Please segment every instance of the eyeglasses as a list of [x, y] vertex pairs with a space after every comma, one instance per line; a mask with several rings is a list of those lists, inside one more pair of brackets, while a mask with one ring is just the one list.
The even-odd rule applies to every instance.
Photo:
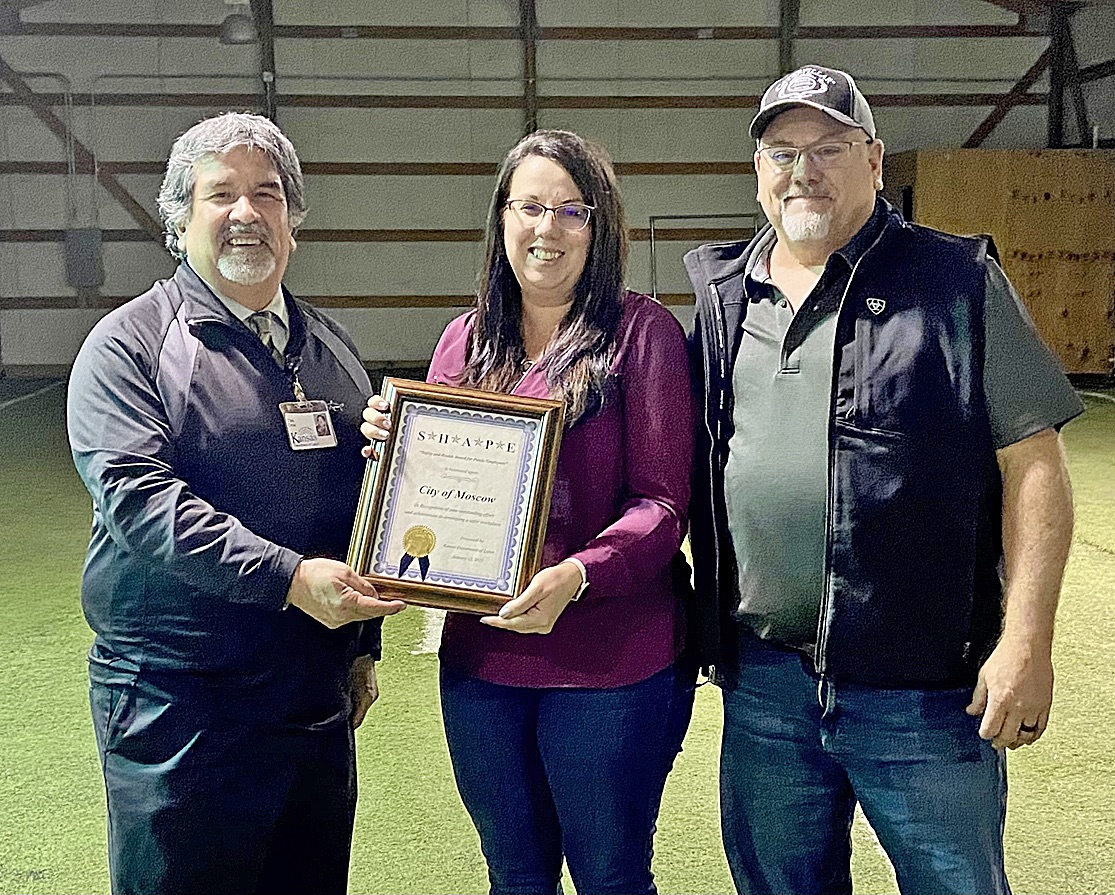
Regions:
[[791, 171], [796, 165], [799, 158], [805, 156], [819, 169], [824, 170], [840, 168], [848, 164], [853, 145], [866, 145], [872, 141], [834, 141], [814, 144], [805, 147], [777, 146], [760, 147], [757, 152], [776, 170], [784, 172]]
[[548, 212], [552, 213], [557, 226], [566, 231], [575, 232], [583, 230], [589, 224], [594, 206], [577, 203], [565, 203], [553, 208], [530, 200], [510, 199], [504, 204], [517, 215], [521, 223], [528, 227], [537, 226]]

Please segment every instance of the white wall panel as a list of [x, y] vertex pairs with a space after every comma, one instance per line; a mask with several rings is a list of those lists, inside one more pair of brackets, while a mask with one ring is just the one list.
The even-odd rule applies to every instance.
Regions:
[[[343, 325], [354, 339], [365, 362], [405, 363], [413, 362], [418, 366], [426, 366], [445, 326], [455, 317], [468, 309], [462, 308], [420, 308], [407, 311], [404, 315], [393, 309], [330, 308], [326, 312]], [[373, 387], [378, 388], [381, 383], [373, 382]]]
[[[309, 175], [306, 180], [306, 195], [310, 210], [304, 226], [310, 228], [433, 229], [468, 229], [484, 227], [494, 176], [407, 176]], [[0, 177], [0, 228], [57, 228], [64, 225], [67, 196], [66, 178], [55, 175], [4, 175]], [[158, 220], [157, 197], [162, 175], [118, 175], [118, 180], [152, 216]], [[103, 229], [134, 229], [139, 225], [99, 184], [96, 191], [97, 217]], [[91, 175], [79, 174], [72, 180], [77, 226], [88, 226], [94, 216], [90, 187]]]
[[518, 9], [517, 0], [409, 0], [405, 3], [393, 0], [274, 0], [276, 23], [285, 24], [421, 25], [440, 26], [508, 26], [517, 23]]
[[[1094, 3], [1077, 10], [1072, 17], [1074, 43], [1080, 65], [1085, 66], [1108, 61], [1115, 57], [1115, 5]], [[1110, 86], [1112, 82], [1109, 79], [1106, 83]]]
[[103, 255], [106, 279], [102, 290], [105, 294], [131, 296], [139, 295], [148, 289], [155, 280], [172, 276], [177, 263], [163, 245], [152, 242], [138, 243], [105, 243]]
[[[0, 229], [15, 228], [22, 229], [55, 228], [62, 226], [68, 219], [67, 209], [68, 178], [53, 176], [3, 175], [0, 179]], [[77, 203], [76, 184], [72, 188], [75, 192], [71, 200]], [[86, 192], [89, 185], [84, 184]]]
[[307, 180], [307, 191], [311, 210], [304, 226], [312, 228], [360, 228], [471, 229], [484, 227], [494, 176], [430, 176], [420, 177], [386, 176], [311, 175]]
[[[63, 161], [66, 157], [64, 144], [52, 133], [27, 109], [17, 106], [1, 106], [0, 111], [0, 151], [4, 160], [39, 161]], [[54, 86], [39, 86], [38, 81], [34, 88], [46, 91], [52, 90]], [[58, 116], [65, 120], [64, 113]]]
[[481, 245], [472, 243], [386, 243], [348, 244], [303, 242], [291, 260], [286, 280], [289, 287], [299, 294], [316, 295], [350, 294], [403, 295], [472, 294], [482, 255]]
[[747, 161], [752, 157], [754, 145], [746, 133], [753, 112], [742, 109], [643, 109], [597, 110], [545, 109], [539, 115], [540, 126], [571, 129], [605, 145], [616, 161]]
[[776, 24], [778, 20], [778, 0], [763, 0], [748, 2], [737, 0], [688, 0], [682, 4], [674, 0], [640, 0], [636, 3], [625, 0], [538, 0], [537, 5], [539, 23], [544, 27], [612, 27], [621, 26], [644, 27], [696, 27], [761, 25]]
[[303, 160], [352, 161], [408, 161], [421, 162], [466, 161], [493, 162], [500, 160], [519, 137], [522, 125], [522, 112], [517, 110], [393, 109], [336, 109], [282, 108], [279, 121]]
[[1091, 123], [1093, 127], [1098, 126], [1101, 138], [1108, 140], [1115, 139], [1115, 83], [1110, 79], [1093, 82], [1085, 86], [1084, 90]]
[[130, 22], [146, 24], [171, 23], [196, 24], [218, 24], [229, 11], [223, 0], [189, 0], [185, 2], [162, 2], [158, 0], [48, 0], [40, 4], [29, 7], [22, 12], [22, 17], [27, 21], [87, 23], [112, 22]]
[[739, 94], [758, 95], [777, 73], [777, 46], [771, 41], [663, 41], [634, 42], [612, 41], [545, 41], [539, 46], [538, 63], [542, 94], [611, 95], [672, 95]]
[[[153, 76], [160, 74], [197, 73], [205, 91], [215, 88], [214, 78], [205, 83], [205, 76], [216, 75], [250, 76], [256, 69], [256, 48], [250, 45], [224, 46], [215, 40], [142, 37], [102, 37], [56, 36], [36, 39], [9, 37], [0, 38], [0, 53], [8, 64], [18, 71], [39, 72], [60, 71], [68, 77], [74, 91], [119, 92], [166, 90], [176, 92], [184, 89], [169, 81], [160, 86]], [[251, 90], [242, 86], [226, 87], [220, 89]], [[39, 90], [53, 91], [60, 88], [35, 86]], [[121, 75], [141, 75], [141, 78], [122, 78]], [[129, 15], [123, 21], [135, 21]]]
[[17, 244], [9, 243], [0, 243], [0, 294], [9, 296], [25, 294], [19, 269], [16, 263]]
[[878, 134], [891, 154], [911, 149], [953, 147], [961, 145], [975, 130], [991, 111], [989, 107], [893, 107], [873, 110]]
[[[94, 185], [92, 174], [78, 173], [72, 177], [49, 174], [35, 175], [2, 175], [0, 181], [0, 228], [40, 229], [56, 229], [71, 225], [81, 227], [97, 225], [104, 229], [136, 229], [138, 225], [125, 209], [99, 184]], [[158, 218], [156, 199], [161, 177], [157, 175], [117, 175], [118, 180], [152, 217]], [[67, 218], [68, 203], [72, 200], [74, 207], [74, 217], [72, 221]]]
[[850, 72], [870, 102], [872, 94], [915, 93], [1002, 93], [1007, 91], [1036, 60], [1047, 42], [1039, 38], [968, 38], [964, 39], [925, 39], [832, 41], [802, 40], [795, 45], [795, 61], [799, 64], [811, 63], [838, 68]]
[[[65, 296], [75, 294], [67, 284], [61, 243], [0, 243], [0, 256], [4, 269], [2, 281], [5, 295], [26, 296]], [[146, 291], [155, 279], [170, 276], [176, 263], [165, 249], [152, 241], [140, 243], [105, 243], [102, 248], [106, 280], [101, 290], [103, 294], [133, 296]]]
[[202, 119], [229, 110], [224, 107], [167, 107], [163, 108], [135, 107], [124, 108], [101, 106], [91, 110], [75, 109], [76, 134], [99, 158], [112, 161], [165, 161], [173, 141], [177, 136]]
[[837, 25], [980, 24], [1012, 24], [1017, 20], [1017, 16], [984, 0], [901, 0], [883, 4], [861, 0], [801, 0], [801, 23], [807, 25]]
[[1043, 106], [1020, 106], [1011, 110], [982, 145], [985, 149], [1014, 149], [1039, 148], [1044, 146], [1048, 120], [1047, 109]]
[[73, 294], [66, 284], [61, 243], [24, 243], [4, 243], [1, 258], [6, 269], [4, 277], [16, 295], [43, 295], [52, 296]]
[[288, 39], [276, 41], [276, 66], [284, 90], [290, 92], [420, 94], [521, 94], [521, 46], [517, 41], [397, 40], [325, 40]]
[[39, 310], [12, 310], [0, 311], [0, 363], [7, 366], [66, 365], [72, 362], [88, 332], [106, 312], [92, 309], [66, 310], [43, 309]]
[[[655, 251], [655, 261], [657, 280], [657, 290], [659, 294], [689, 294], [693, 291], [683, 266], [683, 255], [701, 243], [658, 242]], [[628, 261], [628, 284], [630, 288], [649, 294], [651, 293], [651, 260], [649, 243], [636, 243], [632, 245]]]
[[[649, 226], [649, 216], [703, 214], [748, 213], [756, 211], [755, 194], [756, 182], [754, 177], [743, 175], [690, 175], [682, 176], [638, 175], [620, 178], [629, 226], [641, 228]], [[671, 227], [694, 226], [707, 226], [698, 221], [692, 224], [673, 222], [657, 225]]]

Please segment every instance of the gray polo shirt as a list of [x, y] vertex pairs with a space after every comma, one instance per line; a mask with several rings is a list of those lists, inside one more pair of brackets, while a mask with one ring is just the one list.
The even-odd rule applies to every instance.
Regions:
[[[854, 263], [874, 241], [884, 218], [877, 213], [845, 247], [830, 257], [821, 278], [796, 314], [769, 278], [769, 256], [777, 237], [772, 233], [755, 251], [744, 276], [747, 305], [740, 345], [733, 368], [734, 426], [725, 473], [727, 514], [739, 572], [740, 601], [736, 617], [760, 637], [813, 653], [824, 586], [827, 526], [826, 499], [829, 483], [829, 430], [832, 400], [837, 312]], [[995, 447], [1001, 448], [1048, 427], [1058, 427], [1078, 412], [1079, 403], [1055, 357], [1040, 340], [1019, 299], [1000, 267], [989, 259], [987, 271], [984, 386]]]

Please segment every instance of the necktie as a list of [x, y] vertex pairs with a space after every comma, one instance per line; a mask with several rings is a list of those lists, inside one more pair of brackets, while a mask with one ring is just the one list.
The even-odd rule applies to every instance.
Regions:
[[263, 344], [268, 350], [279, 365], [283, 366], [285, 362], [284, 354], [279, 351], [273, 337], [274, 329], [282, 325], [273, 313], [268, 311], [255, 312], [247, 318], [248, 325], [256, 332]]

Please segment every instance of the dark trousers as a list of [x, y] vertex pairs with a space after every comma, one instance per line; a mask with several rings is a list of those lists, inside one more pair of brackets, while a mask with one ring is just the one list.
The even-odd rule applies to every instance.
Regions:
[[694, 696], [694, 674], [672, 667], [634, 685], [613, 689], [550, 688], [546, 689], [500, 686], [442, 668], [441, 699], [447, 740], [460, 795], [478, 831], [488, 867], [491, 893], [555, 893], [559, 891], [563, 854], [578, 893], [655, 893], [651, 864], [653, 835], [666, 777], [680, 748], [691, 716]]
[[202, 895], [272, 893], [345, 895], [356, 797], [353, 735], [347, 712], [310, 727], [277, 727], [242, 692], [191, 685], [185, 693], [149, 678], [100, 680], [99, 670], [92, 669], [90, 700], [107, 793], [109, 862], [114, 895]]

